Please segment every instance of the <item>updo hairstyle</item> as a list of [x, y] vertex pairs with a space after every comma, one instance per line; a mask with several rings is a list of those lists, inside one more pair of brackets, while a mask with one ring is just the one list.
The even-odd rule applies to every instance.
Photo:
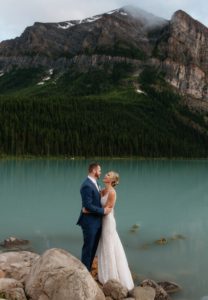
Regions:
[[112, 187], [116, 187], [114, 186], [118, 185], [119, 181], [119, 174], [113, 171], [109, 172], [112, 174], [112, 182], [111, 183]]

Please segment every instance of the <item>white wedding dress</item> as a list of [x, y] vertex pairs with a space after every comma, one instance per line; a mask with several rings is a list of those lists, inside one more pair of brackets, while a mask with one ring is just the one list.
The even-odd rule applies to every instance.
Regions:
[[[109, 279], [116, 279], [124, 286], [129, 290], [133, 289], [134, 285], [133, 281], [124, 250], [117, 232], [116, 229], [116, 222], [114, 216], [114, 209], [112, 209], [111, 213], [103, 217], [102, 222], [102, 232], [97, 251], [98, 261], [98, 279], [102, 284], [106, 283]], [[108, 197], [108, 193], [101, 198], [101, 203], [103, 207], [106, 202]]]

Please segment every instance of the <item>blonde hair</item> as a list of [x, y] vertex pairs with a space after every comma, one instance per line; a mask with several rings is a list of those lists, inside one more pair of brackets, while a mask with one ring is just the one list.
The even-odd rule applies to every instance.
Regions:
[[119, 182], [119, 174], [116, 172], [112, 171], [108, 172], [112, 174], [112, 176], [113, 182], [112, 180], [111, 184], [114, 188]]

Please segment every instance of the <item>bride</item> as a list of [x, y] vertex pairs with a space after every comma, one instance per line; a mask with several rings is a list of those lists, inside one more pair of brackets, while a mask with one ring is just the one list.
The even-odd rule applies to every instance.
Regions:
[[111, 212], [107, 215], [103, 217], [102, 222], [102, 232], [97, 251], [98, 261], [98, 277], [99, 281], [103, 284], [112, 279], [116, 279], [124, 286], [129, 290], [133, 289], [134, 285], [130, 270], [129, 269], [128, 264], [125, 253], [116, 229], [116, 222], [114, 216], [114, 208], [116, 200], [116, 192], [114, 188], [119, 182], [119, 174], [112, 171], [106, 174], [103, 180], [105, 187], [101, 192], [101, 203], [103, 207], [110, 207], [112, 208]]

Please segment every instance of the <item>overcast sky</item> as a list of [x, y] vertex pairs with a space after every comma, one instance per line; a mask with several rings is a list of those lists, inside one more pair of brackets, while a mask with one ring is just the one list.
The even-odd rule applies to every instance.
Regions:
[[22, 33], [27, 26], [31, 26], [35, 21], [44, 22], [57, 22], [77, 19], [81, 19], [112, 10], [127, 5], [134, 5], [156, 15], [170, 20], [172, 14], [177, 10], [180, 9], [184, 10], [194, 18], [198, 20], [208, 27], [208, 4], [207, 0], [0, 0], [0, 41], [18, 36]]

